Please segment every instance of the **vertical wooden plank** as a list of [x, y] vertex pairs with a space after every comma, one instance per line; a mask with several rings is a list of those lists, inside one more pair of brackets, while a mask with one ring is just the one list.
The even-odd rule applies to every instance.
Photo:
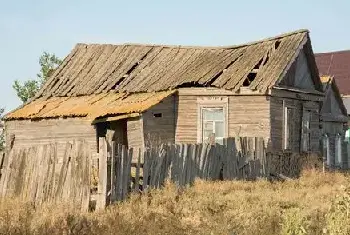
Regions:
[[96, 206], [97, 209], [101, 209], [105, 208], [106, 204], [107, 196], [107, 156], [107, 145], [106, 141], [104, 137], [100, 137], [99, 140], [99, 145], [100, 143], [99, 150], [99, 173], [98, 192], [98, 202]]
[[151, 182], [151, 186], [156, 188], [157, 187], [158, 187], [159, 180], [161, 171], [161, 167], [162, 167], [165, 155], [165, 151], [162, 146], [157, 153], [158, 156], [155, 155], [154, 158], [154, 166], [152, 171]]
[[124, 158], [125, 150], [121, 144], [119, 144], [117, 145], [116, 162], [116, 172], [117, 176], [116, 191], [116, 200], [118, 201], [122, 200], [123, 179], [123, 162]]
[[92, 160], [91, 162], [92, 156], [88, 145], [84, 140], [83, 151], [83, 157], [85, 161], [85, 163], [83, 167], [84, 171], [84, 175], [82, 183], [83, 183], [83, 190], [82, 207], [83, 211], [87, 212], [89, 208], [89, 204], [91, 199], [90, 190], [91, 180], [90, 182], [91, 176], [91, 172]]
[[187, 153], [184, 160], [185, 160], [184, 174], [185, 176], [184, 180], [184, 184], [182, 185], [186, 185], [190, 183], [190, 178], [192, 167], [192, 158], [194, 146], [195, 145], [189, 144], [187, 148]]
[[180, 179], [180, 186], [184, 186], [186, 183], [186, 176], [187, 166], [186, 162], [188, 154], [188, 149], [189, 145], [188, 144], [184, 144], [182, 153], [180, 166], [181, 168]]
[[180, 185], [180, 166], [182, 151], [182, 146], [183, 145], [179, 144], [175, 146], [175, 150], [172, 165], [172, 181], [178, 185]]
[[116, 145], [115, 141], [112, 141], [111, 143], [110, 160], [111, 158], [110, 177], [110, 192], [111, 190], [110, 201], [112, 202], [116, 201], [116, 150]]
[[160, 186], [164, 185], [165, 178], [168, 171], [169, 159], [170, 154], [169, 153], [169, 146], [167, 145], [163, 145], [163, 150], [164, 150], [163, 154], [163, 158], [162, 165], [160, 171], [158, 182], [158, 187], [162, 187]]
[[12, 160], [12, 156], [14, 151], [14, 149], [12, 149], [8, 152], [7, 152], [5, 156], [4, 155], [3, 163], [1, 171], [0, 186], [0, 194], [2, 197], [6, 195], [7, 180], [8, 178], [9, 170], [9, 166]]
[[202, 143], [196, 145], [197, 150], [196, 151], [195, 161], [194, 168], [193, 180], [194, 180], [200, 176], [200, 166], [201, 156], [203, 145]]
[[198, 177], [203, 178], [204, 174], [204, 170], [205, 160], [206, 153], [208, 145], [207, 144], [203, 144], [201, 150], [199, 162], [199, 172]]
[[123, 150], [123, 163], [122, 180], [122, 190], [121, 200], [123, 200], [125, 199], [127, 194], [128, 180], [128, 171], [127, 166], [128, 168], [129, 151], [126, 147], [127, 146], [122, 146]]
[[138, 151], [138, 155], [136, 167], [135, 182], [134, 187], [134, 191], [135, 193], [139, 192], [140, 179], [140, 175], [141, 161], [142, 156], [141, 158], [141, 156], [143, 152], [139, 147]]
[[146, 191], [148, 186], [149, 171], [151, 170], [149, 169], [150, 163], [150, 155], [148, 150], [147, 149], [143, 149], [144, 155], [143, 173], [143, 191]]
[[190, 164], [189, 167], [188, 184], [193, 184], [195, 176], [196, 170], [196, 157], [198, 150], [198, 146], [199, 145], [196, 144], [192, 145], [192, 149], [190, 157], [189, 155], [189, 160]]
[[123, 199], [125, 199], [130, 192], [131, 188], [131, 164], [133, 157], [134, 153], [133, 148], [130, 148], [128, 151], [126, 167], [125, 174], [125, 176], [124, 181], [125, 179], [125, 185], [123, 191], [124, 196]]
[[168, 169], [169, 169], [166, 177], [167, 177], [168, 180], [173, 180], [174, 163], [175, 159], [176, 145], [172, 144], [171, 144], [168, 149]]
[[207, 144], [206, 147], [207, 147], [206, 150], [203, 161], [203, 179], [206, 180], [208, 179], [209, 165], [209, 154], [211, 150], [209, 150], [213, 147], [211, 145]]

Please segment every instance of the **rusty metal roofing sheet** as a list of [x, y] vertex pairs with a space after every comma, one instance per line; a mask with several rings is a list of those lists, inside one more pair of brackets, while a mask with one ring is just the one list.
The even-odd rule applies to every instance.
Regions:
[[115, 116], [124, 115], [125, 118], [129, 116], [125, 114], [140, 113], [145, 111], [173, 93], [176, 92], [174, 90], [172, 91], [167, 91], [143, 93], [125, 94], [127, 93], [106, 93], [86, 96], [72, 97], [53, 97], [46, 100], [42, 98], [37, 99], [21, 108], [10, 113], [5, 116], [5, 120], [20, 119], [38, 119], [64, 117], [85, 117], [91, 120], [101, 117]]

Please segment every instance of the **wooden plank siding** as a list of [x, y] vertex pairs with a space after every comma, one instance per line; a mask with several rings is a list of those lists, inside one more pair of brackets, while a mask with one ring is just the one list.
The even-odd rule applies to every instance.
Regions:
[[137, 117], [133, 118], [129, 118], [127, 121], [127, 137], [128, 147], [131, 148], [139, 148], [143, 146], [144, 145], [143, 132], [143, 126], [142, 121], [143, 123], [142, 117]]
[[[240, 136], [251, 137], [260, 137], [269, 138], [270, 134], [270, 104], [268, 96], [258, 96], [248, 95], [246, 96], [219, 96], [222, 97], [228, 97], [228, 137], [236, 137]], [[176, 122], [175, 143], [197, 143], [197, 132], [198, 112], [197, 95], [179, 95], [176, 100], [176, 104], [175, 111], [177, 115]], [[206, 97], [210, 99], [210, 95], [206, 96], [202, 93], [201, 97]]]
[[91, 125], [91, 121], [84, 120], [80, 118], [68, 118], [64, 119], [45, 119], [36, 121], [26, 120], [18, 120], [8, 121], [5, 123], [6, 127], [6, 140], [9, 144], [14, 134], [14, 143], [13, 147], [30, 147], [34, 145], [43, 145], [53, 143], [57, 143], [58, 152], [59, 156], [63, 156], [67, 141], [71, 141], [79, 139], [86, 141], [91, 151], [95, 152], [97, 151], [96, 136], [96, 132], [93, 125]]
[[277, 151], [279, 150], [283, 150], [284, 130], [283, 119], [284, 121], [283, 113], [283, 109], [284, 105], [292, 109], [292, 120], [291, 137], [291, 151], [300, 152], [301, 134], [301, 126], [302, 122], [303, 106], [307, 106], [306, 108], [311, 111], [311, 120], [310, 124], [311, 140], [311, 151], [319, 151], [320, 132], [319, 111], [320, 103], [316, 101], [307, 101], [295, 99], [278, 97], [271, 97], [271, 104], [270, 108], [271, 120], [271, 138], [272, 148]]
[[167, 144], [174, 144], [175, 140], [175, 96], [169, 96], [159, 103], [142, 114], [143, 124], [143, 132], [145, 144], [146, 147], [155, 146], [162, 144], [162, 143]]

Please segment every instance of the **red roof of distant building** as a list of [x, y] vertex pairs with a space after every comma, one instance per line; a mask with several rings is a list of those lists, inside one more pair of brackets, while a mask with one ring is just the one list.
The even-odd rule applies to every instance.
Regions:
[[317, 64], [320, 76], [325, 75], [329, 75], [334, 76], [340, 92], [343, 95], [350, 95], [350, 49], [345, 51], [338, 51], [334, 52], [322, 53], [315, 54]]

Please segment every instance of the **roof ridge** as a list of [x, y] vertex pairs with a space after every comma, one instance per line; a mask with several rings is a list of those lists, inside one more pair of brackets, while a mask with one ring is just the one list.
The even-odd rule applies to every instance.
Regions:
[[315, 55], [319, 55], [332, 54], [342, 53], [349, 52], [350, 54], [350, 49], [344, 49], [342, 50], [331, 51], [325, 52], [315, 53]]
[[198, 46], [174, 45], [145, 43], [125, 43], [121, 44], [101, 43], [102, 44], [96, 43], [77, 43], [76, 46], [80, 45], [81, 46], [99, 46], [97, 45], [104, 46], [108, 45], [113, 46], [139, 46], [154, 47], [175, 48], [186, 48], [191, 49], [189, 48], [198, 49], [234, 49], [261, 43], [286, 37], [296, 34], [303, 33], [309, 33], [309, 29], [301, 29], [289, 32], [280, 34], [276, 36], [264, 38], [262, 39], [249, 42], [235, 45], [219, 46]]

